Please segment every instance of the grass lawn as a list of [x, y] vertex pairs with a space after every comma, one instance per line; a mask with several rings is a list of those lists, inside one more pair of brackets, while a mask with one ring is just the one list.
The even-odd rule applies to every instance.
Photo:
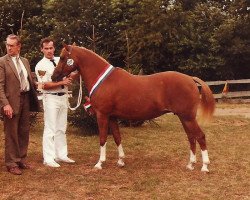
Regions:
[[[189, 146], [186, 135], [177, 117], [173, 115], [165, 115], [156, 119], [157, 124], [145, 124], [141, 127], [135, 128], [121, 128], [122, 136], [122, 142], [126, 156], [124, 169], [116, 166], [118, 152], [112, 137], [108, 136], [107, 151], [107, 160], [102, 170], [92, 169], [99, 157], [99, 136], [84, 136], [81, 131], [69, 126], [67, 133], [69, 156], [75, 160], [76, 164], [61, 164], [61, 168], [50, 168], [42, 165], [42, 138], [43, 124], [39, 123], [34, 126], [31, 131], [28, 159], [34, 169], [24, 171], [23, 175], [17, 176], [7, 173], [4, 164], [4, 134], [1, 130], [0, 151], [0, 199], [22, 199], [49, 199], [56, 200], [73, 199], [94, 200], [109, 199], [113, 200], [120, 199], [138, 199], [142, 200], [149, 199], [163, 200], [167, 199], [188, 200], [200, 199], [209, 200], [250, 200], [250, 194], [250, 119], [238, 116], [216, 116], [210, 124], [201, 126], [206, 135], [211, 164], [209, 166], [210, 174], [200, 173], [202, 165], [200, 151], [197, 152], [197, 163], [194, 171], [189, 171], [185, 168], [189, 157]], [[0, 128], [3, 130], [1, 121]]]

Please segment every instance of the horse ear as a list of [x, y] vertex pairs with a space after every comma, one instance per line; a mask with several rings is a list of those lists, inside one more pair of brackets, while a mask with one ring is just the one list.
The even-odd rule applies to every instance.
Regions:
[[68, 51], [70, 50], [69, 46], [63, 42], [64, 43], [62, 43], [64, 48]]
[[76, 45], [75, 41], [72, 46], [76, 46]]

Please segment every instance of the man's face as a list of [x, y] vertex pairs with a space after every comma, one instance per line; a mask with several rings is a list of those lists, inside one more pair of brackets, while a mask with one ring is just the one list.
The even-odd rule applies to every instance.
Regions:
[[11, 56], [17, 56], [20, 52], [21, 46], [22, 45], [17, 43], [19, 42], [15, 39], [13, 39], [7, 38], [6, 42], [6, 46], [7, 54]]
[[52, 42], [44, 43], [43, 44], [43, 48], [42, 46], [41, 50], [46, 58], [51, 59], [53, 59], [55, 50], [53, 42], [51, 41]]

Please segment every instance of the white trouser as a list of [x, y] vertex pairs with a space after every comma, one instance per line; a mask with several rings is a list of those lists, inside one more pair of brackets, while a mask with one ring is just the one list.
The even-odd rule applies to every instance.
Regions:
[[57, 158], [61, 159], [66, 158], [68, 153], [67, 148], [66, 134], [65, 134], [67, 126], [67, 114], [68, 110], [67, 105], [67, 95], [60, 96], [49, 94], [44, 94], [43, 102], [44, 112], [44, 122], [43, 145], [43, 154], [44, 162], [47, 163], [53, 161]]

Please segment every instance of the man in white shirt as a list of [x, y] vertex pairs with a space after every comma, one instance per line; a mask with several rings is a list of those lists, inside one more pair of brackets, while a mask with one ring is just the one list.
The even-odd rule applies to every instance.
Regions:
[[56, 82], [52, 82], [51, 77], [53, 73], [55, 67], [59, 60], [59, 57], [54, 57], [55, 48], [53, 40], [49, 38], [45, 38], [41, 40], [40, 46], [44, 56], [37, 64], [35, 68], [35, 72], [38, 80], [38, 89], [42, 90], [43, 96], [44, 120], [43, 145], [43, 154], [44, 164], [51, 167], [60, 167], [59, 162], [74, 163], [75, 161], [69, 158], [68, 154], [66, 136], [67, 121], [68, 105], [68, 97], [67, 92], [68, 88], [67, 86], [71, 84], [73, 78], [65, 77], [62, 81]]

